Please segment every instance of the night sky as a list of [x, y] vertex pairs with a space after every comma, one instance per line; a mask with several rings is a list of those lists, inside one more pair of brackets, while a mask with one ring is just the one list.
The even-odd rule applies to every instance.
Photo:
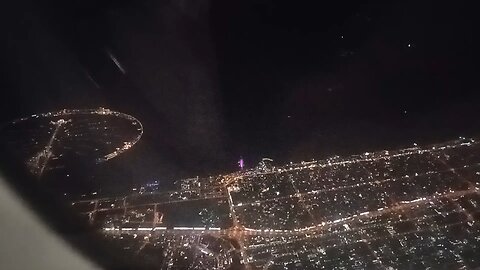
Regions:
[[242, 155], [248, 167], [253, 167], [264, 155], [273, 158], [277, 164], [294, 161], [409, 146], [415, 143], [431, 143], [479, 134], [478, 47], [474, 8], [458, 2], [440, 3], [436, 1], [401, 1], [397, 3], [348, 1], [309, 2], [264, 0], [134, 1], [34, 1], [18, 0], [10, 3], [0, 11], [2, 36], [1, 46], [2, 92], [0, 121], [4, 122], [29, 114], [69, 108], [93, 108], [101, 106], [133, 115], [144, 123], [145, 135], [132, 150], [92, 171], [91, 179], [103, 185], [109, 183], [136, 184], [156, 179], [168, 182], [175, 178], [236, 171], [236, 162]]

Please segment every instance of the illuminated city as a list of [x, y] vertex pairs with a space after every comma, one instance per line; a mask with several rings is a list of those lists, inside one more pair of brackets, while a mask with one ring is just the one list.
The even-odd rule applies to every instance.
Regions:
[[132, 188], [131, 193], [121, 197], [103, 198], [88, 195], [84, 200], [72, 202], [72, 207], [83, 214], [92, 225], [103, 231], [107, 238], [119, 243], [139, 256], [144, 256], [158, 263], [161, 269], [225, 269], [242, 266], [246, 269], [472, 269], [480, 267], [480, 261], [477, 255], [480, 251], [480, 144], [477, 140], [461, 138], [454, 141], [424, 147], [416, 146], [399, 150], [388, 150], [345, 157], [336, 156], [323, 160], [294, 163], [277, 167], [270, 158], [263, 159], [257, 167], [223, 175], [185, 179], [177, 182], [178, 190], [166, 192], [159, 190], [156, 182]]
[[19, 0], [2, 5], [2, 58], [0, 133], [0, 270], [49, 269], [88, 270], [371, 270], [480, 270], [480, 98], [477, 56], [479, 51], [476, 7], [466, 1], [318, 1], [237, 0], [53, 1]]

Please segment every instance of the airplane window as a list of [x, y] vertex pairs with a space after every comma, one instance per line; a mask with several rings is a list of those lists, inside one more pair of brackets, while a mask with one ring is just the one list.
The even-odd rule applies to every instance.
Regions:
[[321, 2], [209, 0], [193, 1], [152, 0], [140, 1], [44, 1], [22, 0], [7, 3], [0, 11], [2, 38], [1, 47], [0, 165], [2, 202], [0, 269], [11, 269], [109, 269], [480, 269], [480, 128], [476, 68], [477, 42], [473, 8], [464, 3], [404, 1], [395, 3], [346, 1]]

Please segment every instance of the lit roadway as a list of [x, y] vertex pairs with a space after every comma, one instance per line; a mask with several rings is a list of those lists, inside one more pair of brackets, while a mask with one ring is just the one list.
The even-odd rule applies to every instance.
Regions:
[[[174, 234], [177, 233], [184, 234], [188, 233], [199, 234], [207, 233], [212, 234], [218, 234], [235, 236], [244, 235], [277, 236], [288, 235], [286, 236], [297, 235], [303, 235], [327, 229], [330, 227], [338, 225], [347, 224], [362, 219], [366, 219], [380, 216], [387, 213], [399, 211], [417, 206], [424, 205], [428, 203], [434, 203], [438, 200], [443, 198], [448, 199], [455, 199], [466, 195], [475, 193], [480, 194], [479, 188], [472, 188], [461, 191], [455, 191], [442, 193], [409, 201], [403, 201], [394, 206], [390, 207], [381, 208], [377, 210], [352, 215], [352, 216], [321, 223], [313, 226], [290, 230], [268, 229], [256, 229], [246, 228], [240, 225], [234, 226], [227, 229], [215, 230], [201, 229], [198, 227], [193, 227], [189, 229], [182, 227], [182, 229], [166, 229], [158, 230]], [[150, 233], [157, 230], [150, 228], [147, 230], [113, 229], [109, 228], [105, 228], [105, 230], [110, 231], [141, 232]], [[385, 225], [383, 224], [375, 224], [362, 227], [351, 228], [352, 230], [361, 229], [368, 227]], [[457, 209], [453, 212], [459, 212], [464, 210]], [[405, 219], [401, 221], [409, 221]], [[420, 217], [425, 219], [425, 216]]]
[[[376, 210], [352, 215], [352, 216], [322, 223], [314, 226], [290, 230], [268, 229], [256, 229], [246, 228], [238, 224], [228, 229], [207, 229], [198, 227], [186, 228], [187, 227], [168, 229], [164, 227], [126, 228], [121, 229], [113, 228], [104, 228], [105, 232], [113, 233], [121, 231], [122, 233], [149, 234], [162, 233], [187, 235], [201, 235], [205, 234], [218, 235], [224, 235], [234, 238], [239, 242], [241, 255], [244, 263], [249, 269], [251, 263], [263, 261], [257, 261], [249, 260], [247, 256], [247, 251], [268, 247], [279, 246], [300, 241], [304, 241], [308, 238], [320, 238], [343, 233], [356, 231], [370, 228], [390, 226], [396, 223], [410, 221], [416, 221], [430, 218], [437, 215], [424, 215], [420, 217], [405, 219], [398, 221], [389, 221], [386, 223], [377, 223], [360, 226], [352, 227], [340, 232], [324, 232], [331, 227], [351, 223], [360, 220], [373, 218], [387, 213], [400, 211], [427, 204], [433, 204], [440, 199], [454, 199], [466, 195], [475, 193], [480, 194], [479, 188], [471, 188], [461, 191], [454, 191], [442, 193], [409, 201], [404, 201], [390, 207], [381, 208]], [[270, 241], [263, 244], [249, 245], [245, 245], [243, 240], [245, 236], [262, 236], [266, 237], [283, 236], [301, 236], [296, 238], [278, 241]], [[268, 269], [271, 264], [277, 259], [294, 254], [292, 253], [281, 253], [264, 260], [264, 269]], [[468, 221], [473, 223], [473, 219], [470, 213], [457, 204], [457, 209], [451, 211], [444, 214], [459, 212], [467, 213]], [[364, 242], [367, 248], [371, 249], [368, 242], [380, 239], [377, 237], [365, 237], [359, 241]], [[339, 242], [339, 243], [323, 246], [321, 248], [336, 247], [348, 244]], [[398, 236], [422, 231], [413, 229], [415, 230], [394, 234]], [[467, 222], [467, 221], [461, 221], [456, 223], [440, 226], [440, 228], [447, 228], [451, 226]], [[307, 250], [294, 253], [308, 252]], [[235, 221], [236, 216], [232, 215]]]

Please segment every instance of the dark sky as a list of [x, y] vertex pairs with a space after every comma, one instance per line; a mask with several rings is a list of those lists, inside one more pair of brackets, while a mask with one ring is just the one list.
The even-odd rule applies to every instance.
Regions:
[[480, 111], [477, 72], [478, 41], [474, 9], [459, 2], [440, 3], [436, 1], [401, 1], [396, 3], [347, 1], [310, 1], [239, 0], [95, 1], [35, 1], [19, 0], [11, 3], [0, 12], [2, 36], [1, 53], [2, 78], [1, 121], [5, 122], [23, 115], [67, 108], [89, 108], [103, 106], [133, 115], [144, 124], [145, 136], [130, 152], [103, 165], [95, 174], [96, 179], [112, 179], [131, 184], [149, 180], [210, 174], [234, 170], [239, 157], [244, 156], [247, 166], [254, 166], [263, 155], [271, 157], [280, 163], [406, 146], [414, 142], [429, 143], [465, 136], [478, 136]]

